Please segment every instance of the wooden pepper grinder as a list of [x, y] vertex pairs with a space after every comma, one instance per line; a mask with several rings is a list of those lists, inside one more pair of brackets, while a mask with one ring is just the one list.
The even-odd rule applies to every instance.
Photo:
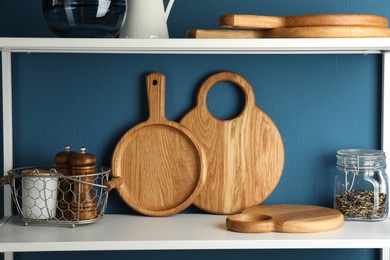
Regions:
[[[97, 201], [95, 193], [92, 185], [94, 180], [94, 176], [85, 176], [76, 178], [81, 182], [75, 181], [73, 187], [73, 198], [71, 207], [73, 214], [73, 220], [87, 220], [94, 219], [98, 217]], [[71, 157], [70, 161], [72, 169], [72, 173], [75, 177], [81, 175], [94, 174], [96, 169], [95, 162], [96, 164], [96, 157], [92, 154], [87, 153], [85, 147], [80, 147], [80, 153], [76, 153]]]
[[[73, 198], [72, 187], [72, 181], [64, 178], [65, 179], [60, 179], [59, 189], [58, 196], [58, 200], [57, 217], [61, 219], [68, 219], [72, 218], [71, 209], [71, 203]], [[75, 152], [71, 150], [69, 145], [64, 146], [64, 150], [56, 154], [54, 159], [57, 170], [59, 172], [66, 176], [72, 176], [72, 170], [70, 162], [71, 157]]]

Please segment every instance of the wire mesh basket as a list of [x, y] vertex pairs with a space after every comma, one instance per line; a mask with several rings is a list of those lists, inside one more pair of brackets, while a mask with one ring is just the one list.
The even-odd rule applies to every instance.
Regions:
[[98, 167], [94, 174], [71, 176], [66, 176], [60, 172], [54, 167], [28, 167], [13, 169], [8, 172], [8, 182], [11, 188], [11, 193], [19, 216], [26, 225], [31, 223], [38, 224], [64, 224], [74, 226], [80, 224], [93, 223], [103, 218], [107, 205], [109, 191], [106, 184], [110, 180], [111, 169], [104, 167]]

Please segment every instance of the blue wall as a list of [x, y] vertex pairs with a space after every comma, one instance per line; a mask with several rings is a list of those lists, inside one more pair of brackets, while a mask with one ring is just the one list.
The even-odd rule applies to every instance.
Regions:
[[[108, 166], [115, 145], [124, 132], [147, 118], [147, 106], [144, 79], [149, 72], [158, 71], [167, 75], [166, 113], [169, 119], [178, 120], [196, 103], [196, 93], [202, 81], [212, 73], [227, 70], [241, 74], [253, 85], [257, 105], [271, 117], [278, 127], [284, 141], [286, 157], [283, 176], [275, 191], [264, 203], [301, 203], [332, 206], [335, 153], [337, 149], [351, 147], [380, 148], [381, 57], [377, 55], [154, 55], [16, 54], [13, 59], [14, 105], [14, 167], [51, 163], [55, 153], [62, 149], [64, 144], [69, 144], [76, 148], [83, 145], [98, 157], [98, 164]], [[312, 13], [367, 13], [390, 16], [390, 4], [370, 0], [326, 1], [322, 2], [306, 0], [287, 1], [275, 0], [271, 1], [249, 0], [233, 1], [219, 0], [209, 1], [203, 0], [193, 1], [177, 0], [173, 8], [169, 22], [171, 37], [184, 37], [186, 30], [196, 28], [217, 28], [218, 15], [229, 13], [254, 13], [268, 15], [296, 15]], [[153, 259], [157, 258], [170, 259], [226, 258], [265, 259], [313, 259], [379, 259], [378, 250], [226, 250], [202, 251], [182, 251], [67, 253], [30, 253], [16, 254], [16, 259], [49, 259], [54, 257], [81, 259], [88, 255], [98, 259], [112, 258]], [[39, 1], [0, 1], [0, 36], [31, 36], [54, 37], [44, 23]], [[242, 105], [241, 92], [227, 84], [219, 84], [211, 92], [208, 98], [209, 107], [217, 117], [225, 118], [239, 112]], [[108, 213], [134, 214], [121, 201], [113, 191], [110, 196]], [[197, 211], [191, 207], [186, 212]]]

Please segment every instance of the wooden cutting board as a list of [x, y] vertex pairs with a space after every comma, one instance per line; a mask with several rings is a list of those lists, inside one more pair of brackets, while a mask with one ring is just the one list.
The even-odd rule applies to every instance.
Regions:
[[264, 38], [369, 38], [390, 37], [390, 28], [370, 27], [346, 26], [319, 26], [317, 27], [305, 27], [287, 28], [273, 29], [269, 30], [264, 34]]
[[150, 216], [166, 216], [174, 214], [182, 210], [191, 204], [205, 183], [206, 177], [206, 160], [202, 149], [199, 143], [189, 131], [179, 124], [168, 120], [165, 116], [165, 75], [158, 73], [151, 73], [146, 79], [150, 114], [149, 119], [126, 132], [115, 148], [112, 160], [112, 166], [113, 176], [118, 178], [116, 182], [112, 183], [112, 187], [117, 186], [118, 194], [126, 204], [138, 212]]
[[[276, 126], [269, 116], [256, 106], [254, 93], [249, 82], [240, 75], [230, 72], [220, 72], [209, 77], [199, 89], [196, 107], [186, 114], [181, 120], [181, 124], [190, 130], [203, 146], [207, 162], [207, 179], [203, 188], [194, 202], [196, 206], [210, 213], [223, 214], [230, 214], [238, 212], [244, 209], [258, 204], [265, 200], [274, 190], [282, 174], [284, 163], [284, 149], [282, 139]], [[213, 116], [209, 111], [206, 104], [207, 93], [216, 83], [226, 81], [236, 84], [244, 93], [246, 102], [243, 110], [237, 117], [230, 120], [221, 120]]]
[[191, 30], [187, 31], [187, 38], [202, 38], [219, 39], [217, 38], [226, 39], [234, 39], [241, 38], [239, 39], [248, 38], [264, 38], [264, 33], [260, 30], [226, 30], [222, 29], [222, 30], [200, 29], [193, 29], [195, 30]]
[[226, 220], [226, 225], [229, 230], [234, 231], [248, 233], [273, 232], [298, 233], [318, 232], [331, 230], [339, 228], [344, 223], [344, 216], [339, 211], [325, 207], [305, 205], [287, 204], [280, 204], [276, 205], [271, 205], [255, 206], [244, 210], [242, 213], [229, 216]]
[[348, 26], [371, 27], [380, 27], [384, 28], [388, 27], [388, 19], [382, 16], [363, 14], [319, 14], [296, 16], [266, 16], [256, 15], [234, 14], [227, 14], [220, 17], [219, 22], [220, 26], [225, 27], [244, 28], [269, 29], [280, 28], [301, 27], [324, 26]]
[[262, 30], [206, 30], [200, 29], [187, 31], [187, 37], [192, 38], [226, 38], [233, 39], [256, 38], [371, 38], [390, 37], [390, 28], [372, 27], [342, 26], [320, 26], [318, 27], [307, 27], [285, 28]]

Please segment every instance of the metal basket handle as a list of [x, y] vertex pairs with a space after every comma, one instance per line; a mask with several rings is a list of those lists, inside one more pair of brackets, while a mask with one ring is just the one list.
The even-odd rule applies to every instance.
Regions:
[[8, 176], [10, 175], [6, 175], [6, 176], [0, 178], [0, 188], [7, 184], [9, 184], [10, 177]]

